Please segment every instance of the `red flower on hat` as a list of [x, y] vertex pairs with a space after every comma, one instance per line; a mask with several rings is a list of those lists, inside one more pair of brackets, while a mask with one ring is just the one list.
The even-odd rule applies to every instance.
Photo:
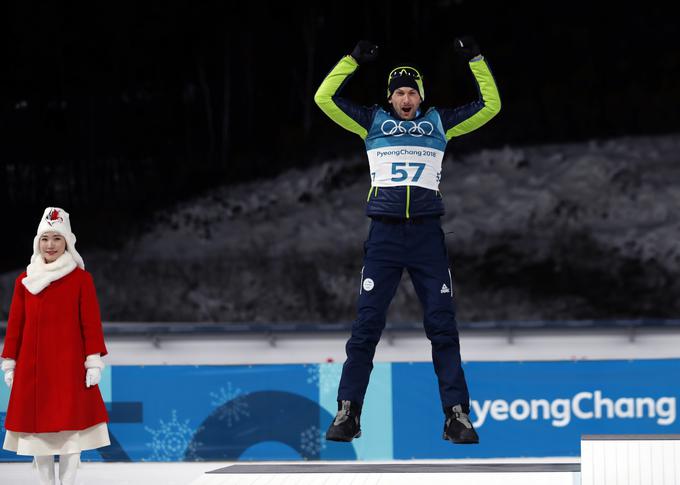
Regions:
[[52, 209], [48, 214], [46, 217], [47, 223], [51, 226], [56, 222], [63, 222], [62, 216], [61, 218], [57, 209]]

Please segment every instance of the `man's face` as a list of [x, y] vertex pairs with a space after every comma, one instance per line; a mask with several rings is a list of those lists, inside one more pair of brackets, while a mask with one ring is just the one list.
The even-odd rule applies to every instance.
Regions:
[[422, 101], [418, 92], [416, 89], [409, 87], [400, 87], [395, 90], [389, 100], [396, 114], [401, 118], [406, 120], [410, 120], [415, 118], [419, 107]]

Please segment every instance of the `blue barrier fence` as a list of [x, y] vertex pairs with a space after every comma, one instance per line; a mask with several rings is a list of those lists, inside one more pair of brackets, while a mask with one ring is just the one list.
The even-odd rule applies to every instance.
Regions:
[[[431, 363], [376, 363], [372, 376], [362, 416], [363, 436], [350, 444], [325, 442], [323, 435], [336, 410], [336, 393], [342, 365], [336, 364], [215, 366], [115, 366], [106, 368], [100, 388], [109, 409], [112, 446], [84, 453], [83, 460], [128, 461], [239, 460], [371, 460], [444, 458], [578, 456], [581, 434], [633, 434], [680, 433], [676, 405], [680, 396], [680, 359], [661, 360], [518, 362], [471, 362], [464, 365], [473, 400], [471, 416], [482, 439], [477, 446], [456, 446], [442, 440], [443, 415], [439, 404], [437, 383]], [[3, 425], [10, 392], [3, 386], [0, 392], [0, 421]], [[26, 459], [2, 450], [0, 461], [18, 461]]]

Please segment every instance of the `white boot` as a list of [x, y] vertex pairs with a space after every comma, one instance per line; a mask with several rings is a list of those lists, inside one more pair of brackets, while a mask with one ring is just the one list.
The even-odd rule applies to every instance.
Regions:
[[71, 454], [62, 454], [59, 458], [59, 476], [61, 485], [74, 485], [76, 481], [76, 475], [80, 460], [80, 453], [75, 453]]
[[39, 485], [56, 485], [55, 479], [54, 458], [52, 455], [46, 455], [44, 456], [35, 456], [34, 458], [39, 480]]

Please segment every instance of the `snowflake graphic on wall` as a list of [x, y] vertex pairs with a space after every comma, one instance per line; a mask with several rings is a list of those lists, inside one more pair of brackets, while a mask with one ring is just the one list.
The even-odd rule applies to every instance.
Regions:
[[307, 370], [308, 373], [307, 382], [318, 386], [322, 394], [335, 391], [338, 386], [342, 372], [342, 365], [336, 364], [322, 364], [318, 365], [311, 365]]
[[172, 413], [172, 419], [168, 422], [159, 419], [160, 425], [158, 429], [145, 428], [152, 436], [152, 442], [145, 444], [152, 449], [153, 454], [147, 461], [179, 461], [183, 459], [185, 453], [195, 454], [196, 449], [200, 443], [193, 442], [192, 437], [195, 431], [188, 425], [189, 420], [182, 422], [178, 421], [177, 416], [177, 412], [173, 408]]
[[227, 426], [230, 427], [236, 422], [240, 421], [241, 418], [250, 416], [249, 406], [240, 388], [233, 388], [231, 382], [227, 382], [227, 389], [221, 387], [218, 392], [210, 392], [211, 404], [218, 407], [217, 418], [221, 421], [226, 421]]
[[312, 364], [307, 366], [307, 373], [308, 375], [306, 381], [308, 384], [312, 384], [318, 387], [319, 383], [319, 370], [320, 366], [316, 364]]
[[300, 449], [304, 452], [306, 457], [317, 457], [322, 450], [326, 448], [325, 433], [317, 426], [312, 425], [300, 433]]

